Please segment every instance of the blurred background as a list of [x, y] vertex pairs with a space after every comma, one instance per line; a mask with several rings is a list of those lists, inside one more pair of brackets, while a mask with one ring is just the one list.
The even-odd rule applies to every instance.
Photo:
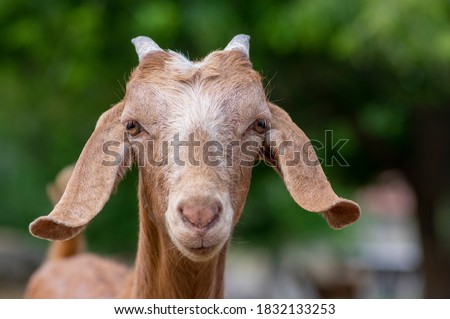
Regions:
[[[364, 214], [357, 223], [341, 231], [333, 231], [319, 215], [305, 212], [294, 203], [278, 175], [262, 164], [256, 167], [244, 214], [234, 234], [227, 267], [226, 297], [305, 298], [450, 298], [450, 185], [449, 181], [450, 117], [450, 1], [380, 0], [295, 0], [137, 1], [115, 0], [106, 1], [2, 0], [0, 6], [0, 202], [0, 297], [20, 298], [26, 281], [45, 255], [47, 243], [28, 234], [28, 224], [35, 218], [50, 211], [52, 207], [45, 189], [63, 167], [75, 161], [101, 113], [122, 98], [126, 81], [138, 58], [129, 40], [138, 35], [148, 35], [162, 47], [179, 51], [194, 59], [200, 59], [212, 50], [223, 48], [236, 33], [251, 34], [251, 58], [255, 69], [263, 75], [269, 98], [286, 109], [311, 139], [338, 146], [318, 151], [324, 170], [336, 192], [359, 203]], [[132, 172], [122, 183], [103, 211], [89, 226], [86, 234], [90, 251], [132, 262], [136, 248], [137, 226], [136, 172]], [[348, 165], [336, 159], [338, 150]], [[326, 132], [332, 130], [332, 140]]]

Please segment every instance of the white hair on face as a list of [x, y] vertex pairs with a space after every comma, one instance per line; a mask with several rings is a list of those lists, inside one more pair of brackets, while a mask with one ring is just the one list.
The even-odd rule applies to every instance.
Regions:
[[[170, 93], [166, 92], [164, 98], [170, 106], [170, 115], [167, 119], [169, 122], [168, 126], [181, 135], [187, 135], [197, 128], [209, 134], [210, 138], [216, 138], [218, 134], [217, 129], [226, 115], [223, 111], [222, 105], [223, 101], [217, 98], [217, 92], [212, 91], [204, 87], [201, 82], [193, 80], [191, 84], [183, 83], [178, 83], [169, 88]], [[190, 61], [187, 57], [180, 53], [169, 51], [174, 56], [168, 62], [170, 69], [179, 74], [194, 74], [204, 65], [202, 61], [196, 62]]]
[[170, 64], [172, 68], [181, 72], [189, 72], [193, 70], [191, 69], [198, 69], [203, 65], [203, 61], [197, 62], [192, 61], [183, 54], [179, 52], [168, 50], [173, 56], [173, 58], [170, 63]]

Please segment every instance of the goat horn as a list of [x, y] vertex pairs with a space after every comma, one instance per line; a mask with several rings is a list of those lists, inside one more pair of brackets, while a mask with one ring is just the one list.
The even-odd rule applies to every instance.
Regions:
[[247, 57], [249, 57], [249, 51], [250, 43], [249, 45], [250, 37], [251, 36], [243, 34], [239, 34], [234, 37], [233, 38], [229, 43], [223, 51], [238, 50], [246, 54]]
[[138, 55], [140, 62], [148, 53], [156, 51], [163, 51], [151, 38], [144, 36], [139, 36], [137, 37], [132, 39], [131, 41], [135, 47], [137, 55]]

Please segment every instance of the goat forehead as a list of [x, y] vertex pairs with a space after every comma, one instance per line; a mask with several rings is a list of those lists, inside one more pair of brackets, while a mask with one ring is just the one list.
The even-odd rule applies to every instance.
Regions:
[[[230, 131], [238, 125], [257, 115], [266, 111], [265, 96], [258, 74], [250, 68], [248, 64], [243, 66], [241, 60], [233, 61], [220, 59], [220, 54], [216, 52], [199, 62], [193, 62], [182, 55], [174, 52], [164, 52], [157, 55], [148, 57], [137, 70], [135, 78], [139, 84], [137, 94], [130, 94], [135, 102], [127, 111], [139, 118], [143, 115], [148, 118], [148, 114], [155, 114], [158, 118], [158, 122], [171, 131], [184, 132], [188, 133], [199, 129], [215, 136], [221, 131]], [[145, 103], [141, 102], [143, 96], [150, 97]], [[220, 64], [221, 60], [227, 64], [227, 68]], [[143, 108], [148, 111], [139, 110]]]
[[172, 55], [168, 62], [169, 67], [176, 71], [181, 72], [189, 72], [193, 70], [191, 69], [196, 69], [200, 68], [203, 64], [203, 61], [192, 61], [187, 58], [187, 57], [180, 53], [172, 51], [169, 51]]
[[209, 133], [212, 137], [217, 135], [221, 129], [230, 129], [238, 123], [240, 116], [239, 109], [225, 98], [217, 94], [209, 88], [198, 85], [193, 86], [187, 85], [184, 91], [175, 93], [168, 92], [166, 96], [166, 102], [160, 113], [165, 122], [170, 127], [181, 133], [189, 133], [195, 130], [199, 130]]

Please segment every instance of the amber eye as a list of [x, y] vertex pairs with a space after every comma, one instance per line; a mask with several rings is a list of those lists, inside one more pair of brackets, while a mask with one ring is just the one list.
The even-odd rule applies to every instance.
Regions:
[[254, 129], [257, 133], [262, 134], [266, 132], [267, 128], [267, 124], [265, 120], [261, 120], [261, 119], [254, 122]]
[[134, 136], [138, 135], [141, 131], [141, 127], [139, 123], [135, 121], [130, 121], [126, 123], [126, 129], [128, 133], [132, 136]]

